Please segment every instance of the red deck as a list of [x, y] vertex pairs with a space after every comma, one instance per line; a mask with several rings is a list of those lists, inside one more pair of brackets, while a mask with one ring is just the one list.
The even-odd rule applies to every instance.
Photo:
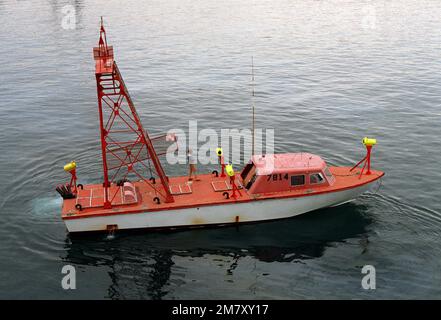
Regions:
[[[136, 203], [125, 203], [121, 192], [118, 192], [118, 187], [112, 187], [111, 197], [116, 193], [111, 210], [102, 208], [103, 200], [103, 188], [101, 184], [91, 185], [86, 185], [80, 193], [80, 199], [65, 199], [63, 203], [62, 219], [70, 219], [117, 214], [138, 213], [149, 211], [156, 211], [221, 204], [250, 201], [261, 199], [308, 196], [323, 193], [339, 191], [360, 186], [375, 181], [385, 174], [380, 171], [371, 170], [371, 175], [363, 175], [359, 178], [360, 168], [351, 172], [349, 167], [330, 167], [330, 170], [335, 177], [335, 183], [330, 186], [318, 186], [296, 189], [288, 191], [253, 195], [248, 194], [246, 190], [241, 187], [239, 175], [235, 176], [242, 194], [236, 199], [225, 199], [222, 193], [231, 189], [228, 177], [223, 178], [208, 174], [198, 176], [201, 181], [192, 181], [190, 185], [186, 176], [176, 177], [170, 177], [170, 188], [175, 200], [174, 202], [157, 204], [152, 200], [157, 196], [152, 188], [144, 182], [133, 182], [136, 189]], [[79, 200], [83, 206], [83, 210], [79, 211], [75, 207]], [[87, 196], [94, 195], [91, 199]]]

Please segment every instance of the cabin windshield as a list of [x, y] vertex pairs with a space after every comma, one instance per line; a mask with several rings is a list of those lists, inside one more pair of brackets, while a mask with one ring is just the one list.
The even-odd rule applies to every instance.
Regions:
[[[245, 169], [242, 176], [243, 180], [243, 185], [244, 185], [246, 189], [250, 189], [250, 188], [256, 179], [257, 175], [256, 172], [256, 168], [254, 164], [252, 163], [247, 165], [248, 168], [245, 168]], [[246, 173], [245, 171], [246, 169]]]
[[251, 160], [244, 168], [241, 173], [241, 176], [244, 181], [250, 171], [254, 166], [254, 164]]
[[330, 173], [329, 167], [326, 167], [324, 171], [324, 172], [329, 183], [331, 184], [333, 183], [335, 178], [334, 177], [331, 172]]

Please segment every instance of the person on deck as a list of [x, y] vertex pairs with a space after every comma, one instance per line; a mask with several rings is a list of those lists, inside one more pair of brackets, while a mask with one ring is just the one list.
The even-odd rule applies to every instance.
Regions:
[[196, 164], [197, 164], [197, 160], [195, 156], [194, 156], [191, 148], [188, 148], [187, 152], [187, 156], [189, 165], [189, 175], [188, 180], [191, 181], [193, 180], [192, 176], [193, 174], [194, 178], [195, 181], [199, 181], [201, 179], [198, 179], [196, 173], [197, 169]]

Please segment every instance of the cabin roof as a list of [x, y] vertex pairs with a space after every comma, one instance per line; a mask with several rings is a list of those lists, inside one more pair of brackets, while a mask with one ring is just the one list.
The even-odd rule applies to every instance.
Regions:
[[326, 167], [325, 161], [319, 156], [309, 153], [287, 153], [283, 154], [277, 154], [255, 155], [251, 158], [256, 167], [258, 175], [274, 174], [279, 173], [294, 173], [316, 171], [320, 171]]

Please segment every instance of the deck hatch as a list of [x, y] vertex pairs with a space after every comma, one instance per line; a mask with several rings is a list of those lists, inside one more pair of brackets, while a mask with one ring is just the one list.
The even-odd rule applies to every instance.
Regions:
[[172, 195], [189, 194], [193, 193], [192, 192], [191, 186], [187, 183], [182, 184], [170, 185], [170, 191]]
[[[211, 183], [213, 188], [215, 192], [219, 192], [232, 190], [232, 187], [229, 181], [230, 180], [220, 180], [218, 181], [214, 181]], [[242, 183], [241, 183], [237, 178], [235, 182], [238, 188], [238, 189], [242, 189], [243, 187]]]

